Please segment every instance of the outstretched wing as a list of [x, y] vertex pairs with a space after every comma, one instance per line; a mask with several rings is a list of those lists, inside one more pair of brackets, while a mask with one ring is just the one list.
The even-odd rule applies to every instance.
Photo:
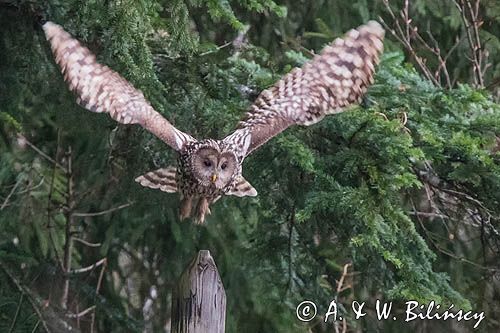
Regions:
[[178, 130], [160, 114], [153, 109], [140, 90], [136, 89], [126, 80], [107, 66], [97, 63], [95, 57], [88, 48], [83, 46], [60, 26], [51, 22], [46, 22], [43, 27], [46, 36], [49, 41], [56, 60], [61, 69], [65, 79], [71, 90], [76, 94], [78, 104], [93, 112], [105, 112], [110, 114], [113, 119], [124, 124], [138, 124], [148, 130], [177, 151], [181, 150], [187, 142], [194, 141], [191, 136]]
[[242, 159], [251, 152], [290, 126], [296, 124], [308, 126], [319, 121], [326, 115], [341, 112], [348, 106], [354, 103], [360, 102], [369, 85], [373, 82], [374, 68], [383, 49], [384, 30], [377, 22], [371, 21], [366, 24], [348, 32], [343, 39], [339, 38], [323, 49], [321, 53], [308, 62], [301, 68], [295, 68], [272, 87], [262, 92], [239, 125], [236, 131], [223, 140], [238, 148], [238, 153]]

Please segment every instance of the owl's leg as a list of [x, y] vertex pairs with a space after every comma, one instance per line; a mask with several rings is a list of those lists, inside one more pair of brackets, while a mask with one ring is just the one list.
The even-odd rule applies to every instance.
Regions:
[[220, 195], [216, 197], [212, 200], [210, 204], [213, 204], [217, 202], [222, 196]]
[[211, 212], [209, 208], [209, 204], [210, 204], [207, 198], [205, 197], [200, 197], [197, 205], [195, 223], [198, 224], [203, 224], [205, 219], [205, 215], [210, 214], [211, 214]]
[[180, 206], [180, 220], [183, 220], [187, 218], [191, 215], [192, 205], [193, 198], [192, 196], [188, 196], [182, 198]]

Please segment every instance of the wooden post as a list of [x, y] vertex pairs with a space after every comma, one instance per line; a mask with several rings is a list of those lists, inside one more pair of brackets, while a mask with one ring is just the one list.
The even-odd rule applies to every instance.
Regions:
[[225, 291], [216, 266], [214, 261], [208, 250], [200, 250], [196, 256], [182, 274], [177, 284], [173, 289], [172, 301], [171, 328], [171, 333], [224, 333], [225, 329], [226, 299]]

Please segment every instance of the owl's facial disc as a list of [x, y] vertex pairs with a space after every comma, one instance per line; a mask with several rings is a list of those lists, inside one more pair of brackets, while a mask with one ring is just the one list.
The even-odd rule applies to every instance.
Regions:
[[218, 162], [216, 172], [216, 178], [214, 181], [215, 187], [221, 188], [225, 186], [232, 178], [236, 170], [237, 162], [234, 154], [227, 152], [223, 152], [225, 153], [220, 154], [218, 158]]
[[233, 153], [225, 152], [221, 153], [215, 149], [210, 147], [203, 148], [200, 148], [195, 154], [192, 161], [193, 174], [202, 185], [207, 186], [214, 186], [220, 189], [227, 185], [231, 179], [236, 169], [236, 160]]

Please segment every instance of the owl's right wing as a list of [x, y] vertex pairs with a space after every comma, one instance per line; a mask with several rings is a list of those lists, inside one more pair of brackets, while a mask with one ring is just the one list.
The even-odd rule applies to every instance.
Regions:
[[99, 64], [90, 50], [82, 45], [59, 25], [51, 22], [46, 22], [43, 27], [47, 40], [49, 41], [57, 63], [61, 68], [65, 80], [72, 91], [76, 94], [78, 104], [93, 112], [102, 112], [109, 113], [112, 118], [123, 124], [139, 124], [166, 143], [174, 149], [180, 152], [186, 143], [196, 140], [189, 135], [178, 130], [160, 114], [153, 109], [140, 90], [136, 89], [126, 80], [107, 66]]
[[335, 40], [301, 68], [296, 68], [286, 75], [272, 87], [262, 92], [246, 114], [245, 118], [239, 124], [237, 130], [223, 140], [234, 146], [241, 159], [290, 126], [298, 124], [308, 126], [319, 121], [326, 115], [343, 111], [348, 106], [360, 101], [369, 86], [372, 82], [376, 64], [383, 49], [384, 30], [377, 22], [371, 21], [366, 24], [348, 32], [344, 37]]

